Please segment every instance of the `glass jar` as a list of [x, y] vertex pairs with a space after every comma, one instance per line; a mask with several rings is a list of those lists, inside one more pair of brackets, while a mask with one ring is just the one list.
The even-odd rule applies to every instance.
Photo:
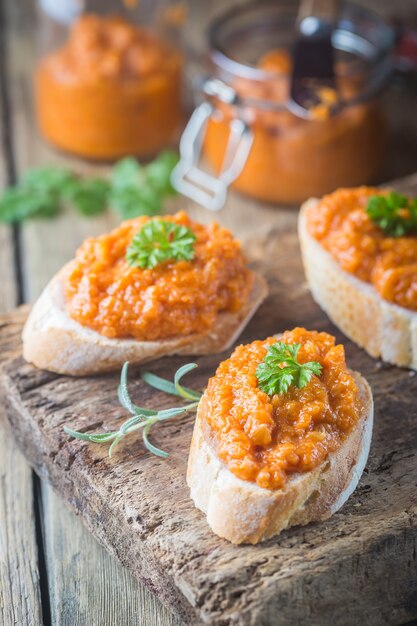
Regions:
[[35, 73], [35, 98], [38, 127], [44, 138], [58, 148], [85, 158], [108, 161], [129, 155], [148, 157], [177, 140], [183, 121], [182, 81], [183, 57], [180, 47], [180, 32], [186, 14], [184, 4], [165, 0], [39, 0], [39, 41], [40, 57]]
[[[298, 203], [312, 196], [319, 196], [338, 187], [360, 185], [374, 180], [382, 164], [386, 147], [386, 129], [378, 104], [378, 95], [390, 72], [394, 35], [390, 28], [375, 14], [363, 8], [345, 3], [333, 40], [338, 91], [342, 106], [333, 115], [304, 119], [293, 112], [289, 98], [292, 59], [291, 54], [296, 30], [297, 4], [289, 0], [249, 3], [227, 11], [212, 23], [209, 33], [208, 77], [199, 86], [204, 99], [186, 131], [182, 143], [182, 161], [174, 174], [174, 181], [178, 189], [212, 209], [219, 209], [224, 202], [227, 185], [231, 183], [239, 191], [265, 201], [284, 204]], [[199, 145], [203, 148], [204, 155], [218, 175], [215, 179], [196, 167]]]

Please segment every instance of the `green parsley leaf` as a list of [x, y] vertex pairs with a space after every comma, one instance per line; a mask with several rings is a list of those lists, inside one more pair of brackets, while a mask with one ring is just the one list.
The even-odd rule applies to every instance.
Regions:
[[152, 188], [144, 186], [132, 186], [116, 189], [112, 188], [110, 195], [110, 205], [115, 208], [123, 220], [130, 219], [142, 215], [147, 215], [151, 216], [160, 213], [162, 209], [162, 200], [160, 195], [155, 192]]
[[367, 213], [371, 220], [375, 223], [389, 236], [398, 237], [404, 236], [417, 231], [417, 198], [412, 200], [401, 194], [395, 192], [391, 192], [386, 196], [371, 196], [368, 201], [366, 208]]
[[77, 184], [69, 185], [64, 191], [64, 195], [83, 216], [92, 216], [102, 213], [106, 208], [109, 189], [109, 184], [105, 180], [97, 178], [91, 178], [77, 181]]
[[161, 212], [162, 204], [162, 197], [147, 183], [144, 168], [133, 158], [129, 157], [121, 160], [114, 166], [111, 178], [111, 186], [110, 203], [117, 211], [122, 219], [130, 219], [142, 215], [155, 215]]
[[53, 196], [45, 192], [30, 191], [29, 189], [11, 188], [6, 190], [0, 200], [0, 221], [7, 223], [15, 223], [20, 222], [30, 217], [52, 217], [59, 211]]
[[291, 384], [301, 389], [305, 387], [310, 381], [313, 375], [320, 376], [322, 369], [321, 364], [315, 361], [311, 361], [304, 364], [300, 364], [297, 359], [298, 354], [301, 344], [287, 344], [283, 342], [277, 342], [269, 346], [266, 356], [257, 368], [256, 375], [260, 389], [271, 396], [275, 394], [286, 394]]
[[196, 237], [192, 230], [186, 227], [161, 219], [154, 219], [146, 223], [134, 237], [130, 245], [127, 250], [126, 257], [128, 264], [135, 267], [148, 268], [152, 268], [161, 263], [171, 260], [191, 260], [195, 254], [194, 245]]
[[139, 185], [143, 185], [145, 181], [145, 177], [142, 166], [132, 157], [128, 157], [118, 161], [113, 167], [111, 175], [111, 185], [113, 190], [123, 190], [132, 186], [136, 187]]
[[172, 170], [178, 162], [178, 153], [171, 151], [164, 151], [156, 159], [145, 167], [145, 171], [146, 177], [152, 187], [165, 197], [168, 196], [175, 195], [176, 191], [172, 186], [170, 178]]
[[60, 168], [52, 166], [48, 166], [44, 167], [36, 168], [27, 171], [24, 176], [20, 184], [22, 187], [41, 192], [60, 194], [67, 186], [74, 184], [76, 177], [72, 172], [64, 168]]
[[0, 221], [8, 223], [19, 222], [30, 217], [52, 217], [58, 213], [60, 206], [59, 202], [61, 190], [71, 184], [75, 178], [71, 172], [65, 169], [53, 167], [34, 168], [27, 172], [18, 186], [6, 190], [0, 199]]
[[111, 191], [110, 202], [123, 219], [130, 219], [142, 215], [156, 215], [161, 212], [163, 199], [175, 193], [170, 182], [171, 171], [179, 159], [175, 152], [167, 151], [162, 153], [152, 162], [145, 166], [141, 166], [134, 158], [124, 158], [114, 166], [111, 178]]
[[116, 209], [122, 219], [129, 219], [141, 215], [151, 216], [161, 213], [164, 199], [173, 192], [170, 180], [171, 171], [177, 161], [177, 155], [172, 152], [163, 152], [154, 161], [143, 167], [133, 158], [125, 158], [116, 163], [111, 173], [110, 182], [100, 178], [84, 178], [63, 167], [49, 166], [28, 170], [18, 185], [5, 191], [0, 198], [0, 221], [8, 223], [20, 222], [30, 217], [50, 217], [56, 215], [66, 202], [85, 216], [92, 216], [101, 213], [109, 204]]

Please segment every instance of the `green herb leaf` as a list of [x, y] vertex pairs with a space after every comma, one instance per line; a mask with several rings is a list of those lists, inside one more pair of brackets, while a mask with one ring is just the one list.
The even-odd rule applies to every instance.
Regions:
[[64, 425], [64, 431], [71, 436], [75, 438], [91, 442], [101, 443], [106, 442], [113, 440], [117, 436], [117, 432], [109, 432], [97, 434], [91, 434], [75, 431], [68, 427]]
[[[193, 400], [199, 400], [201, 397], [201, 393], [183, 386], [178, 385], [179, 378], [176, 384], [152, 373], [146, 371], [141, 373], [141, 377], [146, 383], [155, 388], [168, 394], [174, 395], [188, 399], [187, 396], [192, 397]], [[194, 369], [198, 366], [194, 363], [188, 365], [192, 366], [187, 371]], [[176, 375], [182, 370], [188, 366], [184, 366], [178, 370]], [[184, 371], [180, 375], [180, 379], [186, 372]]]
[[138, 414], [151, 416], [156, 414], [156, 411], [150, 410], [140, 407], [133, 403], [130, 397], [127, 386], [127, 379], [128, 367], [129, 363], [125, 362], [122, 368], [120, 382], [118, 389], [118, 399], [120, 404], [128, 411], [134, 415]]
[[111, 443], [109, 450], [110, 458], [120, 441], [126, 436], [133, 432], [141, 430], [144, 444], [149, 451], [158, 456], [165, 458], [169, 454], [150, 443], [148, 435], [152, 426], [158, 422], [162, 422], [197, 408], [202, 394], [198, 392], [179, 385], [179, 381], [183, 375], [195, 368], [197, 364], [189, 364], [179, 369], [175, 376], [175, 384], [148, 372], [143, 372], [142, 379], [154, 387], [178, 395], [187, 400], [192, 399], [193, 401], [182, 407], [175, 407], [159, 410], [145, 409], [134, 404], [130, 397], [127, 387], [128, 361], [123, 365], [118, 390], [118, 397], [121, 405], [132, 414], [120, 427], [118, 431], [90, 434], [73, 430], [65, 425], [64, 431], [72, 437], [94, 443]]
[[181, 414], [187, 411], [189, 407], [179, 407], [177, 408], [165, 409], [158, 412], [157, 416], [157, 420], [160, 421], [164, 421], [171, 418]]
[[111, 195], [110, 202], [123, 219], [130, 219], [142, 215], [155, 215], [161, 212], [162, 202], [164, 198], [174, 193], [170, 180], [170, 174], [178, 159], [177, 153], [172, 152], [163, 152], [152, 162], [145, 166], [141, 166], [134, 158], [127, 158], [118, 162], [113, 169], [111, 180]]
[[379, 195], [370, 197], [367, 204], [366, 210], [371, 220], [375, 223], [389, 236], [398, 237], [404, 236], [417, 231], [417, 198], [411, 200], [401, 194], [395, 192], [391, 192], [385, 196]]
[[56, 215], [66, 201], [84, 216], [92, 216], [101, 213], [109, 205], [115, 208], [122, 219], [129, 219], [141, 215], [153, 216], [161, 212], [164, 199], [173, 192], [170, 180], [170, 175], [178, 156], [172, 152], [163, 152], [154, 161], [143, 167], [133, 158], [121, 159], [113, 168], [109, 182], [100, 178], [84, 178], [63, 167], [49, 166], [28, 170], [17, 186], [6, 190], [0, 198], [0, 221], [8, 223], [20, 222], [28, 218], [37, 217], [51, 217]]
[[143, 440], [146, 448], [152, 453], [162, 458], [166, 458], [170, 455], [167, 452], [160, 449], [155, 446], [150, 442], [148, 438], [148, 434], [150, 429], [150, 426], [145, 426], [144, 430], [143, 431]]
[[83, 216], [92, 216], [102, 213], [106, 208], [109, 189], [109, 185], [106, 180], [95, 178], [80, 180], [75, 184], [69, 185], [63, 190], [63, 194]]
[[59, 193], [68, 186], [73, 184], [78, 179], [69, 169], [52, 166], [46, 166], [44, 167], [34, 168], [26, 172], [21, 181], [21, 186], [29, 189], [51, 193], [52, 192]]
[[126, 258], [129, 265], [136, 267], [147, 268], [152, 268], [161, 263], [172, 260], [191, 260], [195, 254], [194, 245], [196, 237], [192, 230], [186, 227], [161, 219], [153, 219], [144, 225], [141, 229], [134, 237], [130, 245], [127, 250]]
[[50, 194], [40, 191], [33, 191], [28, 189], [12, 188], [6, 190], [0, 200], [0, 221], [8, 223], [13, 223], [20, 222], [30, 217], [50, 217], [55, 215], [58, 211], [58, 207], [54, 198]]
[[256, 371], [256, 375], [260, 389], [271, 396], [275, 394], [286, 394], [291, 384], [299, 388], [304, 388], [310, 381], [313, 375], [320, 376], [322, 369], [321, 364], [315, 361], [308, 362], [304, 364], [300, 364], [297, 359], [301, 344], [287, 344], [283, 342], [278, 342], [269, 346], [266, 356], [259, 365]]
[[9, 223], [18, 222], [31, 217], [38, 217], [49, 218], [55, 216], [61, 208], [61, 190], [65, 189], [75, 181], [76, 177], [66, 169], [53, 167], [34, 168], [27, 172], [18, 186], [6, 190], [0, 200], [0, 221]]
[[194, 391], [180, 385], [180, 381], [183, 376], [199, 366], [195, 363], [190, 363], [185, 365], [178, 369], [175, 375], [174, 380], [174, 385], [177, 392], [180, 396], [188, 400], [199, 400], [201, 396], [198, 392], [194, 392]]
[[140, 185], [144, 185], [146, 179], [143, 168], [133, 157], [128, 157], [118, 161], [113, 167], [111, 175], [111, 185], [113, 190], [123, 190], [130, 187], [136, 187]]
[[123, 187], [111, 189], [109, 201], [111, 206], [115, 209], [123, 220], [128, 219], [143, 215], [153, 216], [161, 212], [162, 206], [162, 198], [154, 189], [148, 186], [132, 186]]
[[145, 167], [145, 174], [147, 179], [152, 186], [156, 190], [165, 197], [168, 196], [175, 195], [176, 192], [171, 183], [171, 172], [178, 162], [178, 153], [171, 151], [164, 151], [156, 159]]

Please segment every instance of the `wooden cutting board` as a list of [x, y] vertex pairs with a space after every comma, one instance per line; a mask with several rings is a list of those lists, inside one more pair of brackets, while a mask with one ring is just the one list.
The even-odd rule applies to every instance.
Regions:
[[[8, 423], [25, 455], [41, 477], [49, 480], [66, 502], [79, 514], [96, 538], [168, 606], [190, 624], [267, 626], [292, 625], [401, 624], [417, 616], [417, 374], [376, 362], [338, 333], [309, 295], [301, 267], [297, 239], [295, 233], [273, 233], [249, 243], [247, 250], [254, 266], [265, 275], [270, 285], [270, 295], [240, 338], [245, 343], [298, 325], [329, 331], [345, 343], [349, 365], [364, 374], [373, 388], [375, 403], [375, 425], [370, 457], [359, 487], [342, 510], [325, 523], [294, 528], [261, 545], [236, 547], [212, 534], [202, 514], [190, 502], [185, 476], [194, 416], [180, 417], [155, 428], [151, 441], [171, 453], [167, 461], [149, 454], [134, 435], [120, 446], [113, 459], [108, 459], [107, 448], [70, 439], [63, 431], [64, 424], [87, 431], [115, 428], [125, 414], [117, 402], [118, 374], [76, 379], [40, 371], [25, 363], [21, 356], [20, 333], [28, 309], [22, 308], [0, 319], [1, 401], [5, 403]], [[163, 408], [172, 405], [172, 398], [155, 391], [138, 380], [138, 370], [131, 369], [130, 394], [139, 405]], [[224, 354], [196, 359], [200, 367], [188, 376], [187, 385], [203, 389]], [[147, 369], [169, 378], [184, 361], [184, 357], [164, 358], [149, 365]]]

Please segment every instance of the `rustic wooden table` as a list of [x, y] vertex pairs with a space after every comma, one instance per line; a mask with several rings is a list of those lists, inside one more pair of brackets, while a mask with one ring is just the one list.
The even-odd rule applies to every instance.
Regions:
[[[6, 626], [33, 624], [112, 626], [116, 625], [171, 626], [181, 624], [157, 600], [96, 543], [78, 519], [63, 506], [59, 497], [33, 473], [11, 438], [0, 427], [0, 623]], [[39, 140], [34, 126], [31, 96], [31, 80], [34, 58], [34, 9], [31, 0], [0, 2], [0, 112], [0, 186], [11, 184], [29, 167], [46, 163], [65, 163], [77, 170], [87, 172], [96, 168], [54, 153]], [[116, 218], [111, 215], [88, 220], [64, 213], [52, 221], [31, 221], [18, 228], [0, 227], [0, 312], [4, 312], [25, 301], [33, 301], [56, 270], [73, 255], [74, 250], [87, 235], [95, 235], [112, 227]], [[384, 176], [386, 180], [410, 174], [417, 169], [417, 94], [398, 81], [389, 90], [385, 98], [385, 107], [393, 129], [390, 154]], [[217, 217], [240, 237], [273, 227], [285, 229], [296, 224], [296, 210], [266, 206], [231, 194], [226, 209]], [[197, 46], [202, 37], [202, 24], [210, 18], [209, 14], [201, 16], [203, 3], [195, 0], [190, 11], [197, 27], [190, 29], [190, 48]], [[195, 218], [208, 221], [211, 215], [177, 198], [171, 207], [186, 207]], [[406, 17], [415, 7], [415, 0], [401, 0], [395, 4], [396, 17]], [[367, 0], [368, 4], [389, 15], [393, 3]], [[222, 1], [210, 3], [210, 14], [221, 7]]]

